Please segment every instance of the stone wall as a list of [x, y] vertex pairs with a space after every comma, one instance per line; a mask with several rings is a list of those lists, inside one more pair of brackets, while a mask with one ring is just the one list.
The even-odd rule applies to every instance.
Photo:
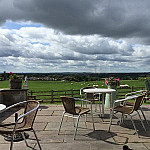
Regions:
[[5, 104], [7, 106], [9, 106], [16, 103], [27, 100], [27, 89], [0, 89], [0, 103]]

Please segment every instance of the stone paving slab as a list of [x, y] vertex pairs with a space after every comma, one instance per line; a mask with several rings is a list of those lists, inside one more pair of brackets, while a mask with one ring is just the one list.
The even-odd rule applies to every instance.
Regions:
[[[144, 123], [148, 132], [144, 132], [144, 131], [137, 117], [134, 118], [135, 123], [139, 131], [140, 138], [138, 138], [132, 125], [131, 121], [127, 118], [125, 118], [125, 125], [119, 125], [117, 117], [113, 117], [113, 123], [111, 127], [111, 131], [108, 133], [109, 121], [109, 115], [110, 111], [105, 109], [105, 113], [104, 119], [100, 118], [98, 114], [94, 114], [95, 130], [93, 132], [92, 120], [90, 115], [87, 116], [87, 122], [85, 125], [85, 117], [81, 117], [79, 124], [78, 132], [77, 133], [76, 140], [73, 140], [74, 131], [73, 120], [74, 119], [65, 117], [60, 134], [58, 136], [58, 130], [62, 114], [64, 110], [63, 105], [41, 105], [34, 123], [34, 128], [36, 132], [40, 142], [43, 150], [76, 150], [80, 149], [95, 150], [122, 150], [124, 143], [134, 150], [150, 150], [150, 126]], [[5, 116], [1, 116], [1, 122], [7, 122], [14, 121], [14, 112], [18, 112], [20, 115], [21, 109], [16, 111], [10, 112]], [[31, 149], [25, 146], [24, 140], [20, 142], [14, 142], [14, 150], [26, 150]], [[29, 139], [27, 139], [27, 142], [36, 149], [39, 149], [34, 136], [32, 132], [28, 132], [30, 135]], [[1, 135], [0, 137], [0, 150], [9, 149], [10, 142], [5, 141]], [[150, 113], [148, 105], [143, 107], [144, 112], [149, 123], [150, 123]]]

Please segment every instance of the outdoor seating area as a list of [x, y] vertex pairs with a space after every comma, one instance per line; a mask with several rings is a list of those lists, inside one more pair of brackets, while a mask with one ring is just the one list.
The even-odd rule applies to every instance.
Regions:
[[[75, 105], [74, 98], [68, 99], [73, 101], [67, 105], [68, 97], [61, 97], [62, 101], [63, 101], [64, 105], [45, 105], [41, 104], [38, 111], [34, 122], [33, 127], [37, 135], [37, 139], [33, 132], [29, 132], [26, 128], [25, 132], [30, 135], [24, 140], [28, 143], [26, 146], [26, 142], [23, 141], [13, 142], [13, 149], [18, 150], [23, 149], [21, 150], [31, 149], [31, 147], [35, 149], [40, 149], [44, 150], [55, 149], [61, 150], [63, 149], [67, 150], [74, 149], [83, 149], [85, 148], [91, 150], [97, 150], [102, 149], [106, 150], [111, 149], [118, 150], [122, 150], [124, 145], [129, 145], [127, 146], [131, 148], [137, 150], [141, 150], [141, 149], [145, 150], [149, 149], [150, 145], [150, 126], [145, 122], [150, 122], [150, 115], [149, 106], [144, 104], [138, 103], [144, 112], [146, 119], [146, 121], [142, 117], [143, 125], [140, 121], [138, 115], [134, 115], [134, 122], [136, 126], [136, 130], [129, 117], [127, 117], [124, 119], [122, 118], [123, 123], [117, 119], [122, 117], [122, 114], [117, 113], [116, 116], [111, 117], [112, 121], [110, 119], [111, 113], [110, 109], [105, 109], [104, 115], [103, 117], [98, 114], [94, 114], [93, 117], [91, 115], [85, 115], [88, 113], [90, 113], [91, 103], [83, 106], [89, 108], [83, 110], [80, 104]], [[19, 116], [22, 112], [23, 107], [20, 107], [9, 111], [6, 113], [2, 112], [0, 122], [4, 124], [14, 122], [16, 112]], [[10, 149], [11, 142], [6, 140], [1, 134], [0, 139], [0, 150], [6, 149]], [[66, 117], [62, 118], [65, 113], [70, 113], [75, 117], [77, 114], [77, 123], [73, 121], [76, 121], [71, 117]], [[136, 98], [140, 96], [137, 95], [131, 98]], [[127, 100], [132, 96], [124, 98]], [[135, 111], [137, 110], [137, 106], [133, 105], [135, 106]], [[110, 124], [112, 129], [109, 131]], [[67, 107], [71, 107], [71, 109], [67, 109]], [[134, 133], [138, 132], [138, 136]], [[117, 112], [118, 111], [122, 112], [118, 108]], [[83, 114], [86, 116], [80, 117]], [[61, 119], [63, 122], [62, 124]]]
[[149, 38], [150, 8], [150, 0], [122, 1], [108, 0], [78, 0], [74, 1], [66, 0], [0, 0], [0, 60], [1, 64], [0, 71], [0, 150], [150, 150], [150, 80], [149, 54], [150, 45]]
[[126, 93], [123, 98], [118, 98], [118, 93], [115, 87], [120, 81], [118, 80], [113, 80], [112, 83], [115, 84], [110, 88], [84, 87], [79, 90], [80, 94], [80, 97], [73, 97], [64, 95], [60, 96], [61, 104], [44, 104], [42, 99], [36, 99], [36, 95], [28, 96], [25, 101], [18, 102], [8, 106], [4, 104], [0, 105], [0, 144], [1, 144], [0, 149], [20, 150], [33, 149], [47, 150], [48, 149], [77, 149], [78, 145], [82, 149], [86, 147], [88, 150], [111, 149], [117, 150], [127, 146], [133, 149], [148, 149], [150, 145], [150, 128], [149, 124], [150, 120], [150, 116], [149, 105], [144, 104], [148, 98], [149, 89], [145, 88], [147, 90], [142, 90]]

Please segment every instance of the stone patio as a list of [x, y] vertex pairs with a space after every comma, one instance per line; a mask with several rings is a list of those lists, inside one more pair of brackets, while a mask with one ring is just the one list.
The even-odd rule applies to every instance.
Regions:
[[[140, 139], [136, 135], [131, 122], [127, 117], [123, 126], [118, 126], [118, 119], [114, 117], [113, 121], [113, 125], [111, 127], [111, 132], [109, 133], [107, 132], [109, 124], [109, 110], [105, 110], [105, 116], [103, 120], [96, 114], [94, 114], [94, 118], [95, 126], [96, 130], [94, 132], [92, 127], [91, 116], [89, 115], [87, 119], [88, 122], [85, 125], [85, 117], [82, 117], [80, 121], [78, 130], [76, 140], [73, 140], [74, 129], [73, 124], [73, 118], [65, 118], [59, 135], [57, 134], [62, 113], [64, 110], [62, 105], [41, 105], [39, 110], [34, 124], [34, 128], [40, 141], [43, 150], [77, 150], [81, 149], [92, 150], [122, 150], [124, 143], [134, 150], [150, 150], [150, 127], [145, 123], [146, 129], [147, 127], [147, 132], [145, 133], [136, 115], [134, 118], [137, 128], [139, 131]], [[14, 121], [14, 115], [13, 113], [17, 111], [15, 110], [5, 114], [1, 113], [1, 117], [0, 121], [7, 122]], [[15, 142], [13, 149], [18, 150], [27, 150], [32, 148], [26, 147], [24, 140], [20, 142]], [[4, 150], [9, 149], [10, 142], [4, 140], [4, 136], [0, 136], [0, 150]], [[39, 149], [32, 132], [29, 132], [30, 136], [27, 140], [29, 144], [36, 149]], [[144, 111], [150, 124], [150, 113], [148, 105], [144, 105]], [[21, 113], [21, 110], [18, 110], [18, 113]]]

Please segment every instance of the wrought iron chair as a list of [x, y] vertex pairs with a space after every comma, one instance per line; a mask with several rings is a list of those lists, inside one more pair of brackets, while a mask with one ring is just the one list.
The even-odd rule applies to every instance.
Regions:
[[39, 142], [36, 134], [34, 129], [33, 128], [34, 121], [39, 107], [40, 105], [38, 101], [32, 100], [27, 100], [29, 101], [25, 101], [17, 103], [6, 108], [5, 111], [9, 110], [15, 107], [24, 106], [24, 113], [16, 118], [16, 121], [13, 123], [5, 124], [1, 124], [0, 127], [0, 134], [4, 135], [8, 134], [11, 135], [11, 141], [10, 150], [14, 149], [13, 148], [14, 137], [16, 135], [14, 134], [21, 133], [23, 138], [25, 141], [27, 147], [30, 147], [27, 142], [25, 136], [24, 132], [27, 131], [33, 131], [35, 137], [37, 141], [38, 145], [40, 149], [41, 150], [42, 150], [42, 149]]
[[[59, 128], [58, 133], [59, 135], [61, 128], [64, 116], [68, 116], [68, 115], [72, 117], [77, 119], [75, 124], [74, 125], [75, 129], [74, 133], [74, 137], [73, 139], [75, 140], [77, 132], [79, 121], [80, 117], [83, 115], [88, 114], [90, 112], [90, 113], [92, 115], [93, 129], [95, 130], [94, 122], [93, 117], [93, 115], [90, 109], [88, 108], [83, 107], [79, 106], [76, 106], [75, 103], [76, 100], [80, 100], [82, 99], [76, 99], [72, 97], [63, 96], [59, 97], [61, 98], [65, 111], [63, 112], [62, 117]], [[92, 102], [85, 100], [81, 100], [85, 102], [87, 102], [91, 103]]]
[[[138, 115], [140, 119], [142, 125], [145, 131], [146, 131], [146, 129], [144, 125], [140, 115], [138, 111], [139, 108], [144, 99], [144, 96], [146, 95], [141, 95], [137, 96], [137, 97], [133, 106], [121, 105], [123, 106], [116, 106], [116, 108], [114, 104], [113, 108], [111, 112], [110, 123], [108, 131], [110, 132], [110, 129], [112, 122], [113, 115], [119, 112], [123, 114], [122, 115], [121, 121], [124, 120], [124, 115], [126, 115], [130, 116], [131, 121], [135, 130], [136, 133], [139, 137], [139, 135], [136, 128], [135, 124], [132, 118], [134, 116], [133, 113], [133, 112], [137, 112]], [[117, 100], [113, 103], [115, 104], [117, 102], [121, 102], [129, 100], [129, 98], [124, 99], [118, 100]]]

